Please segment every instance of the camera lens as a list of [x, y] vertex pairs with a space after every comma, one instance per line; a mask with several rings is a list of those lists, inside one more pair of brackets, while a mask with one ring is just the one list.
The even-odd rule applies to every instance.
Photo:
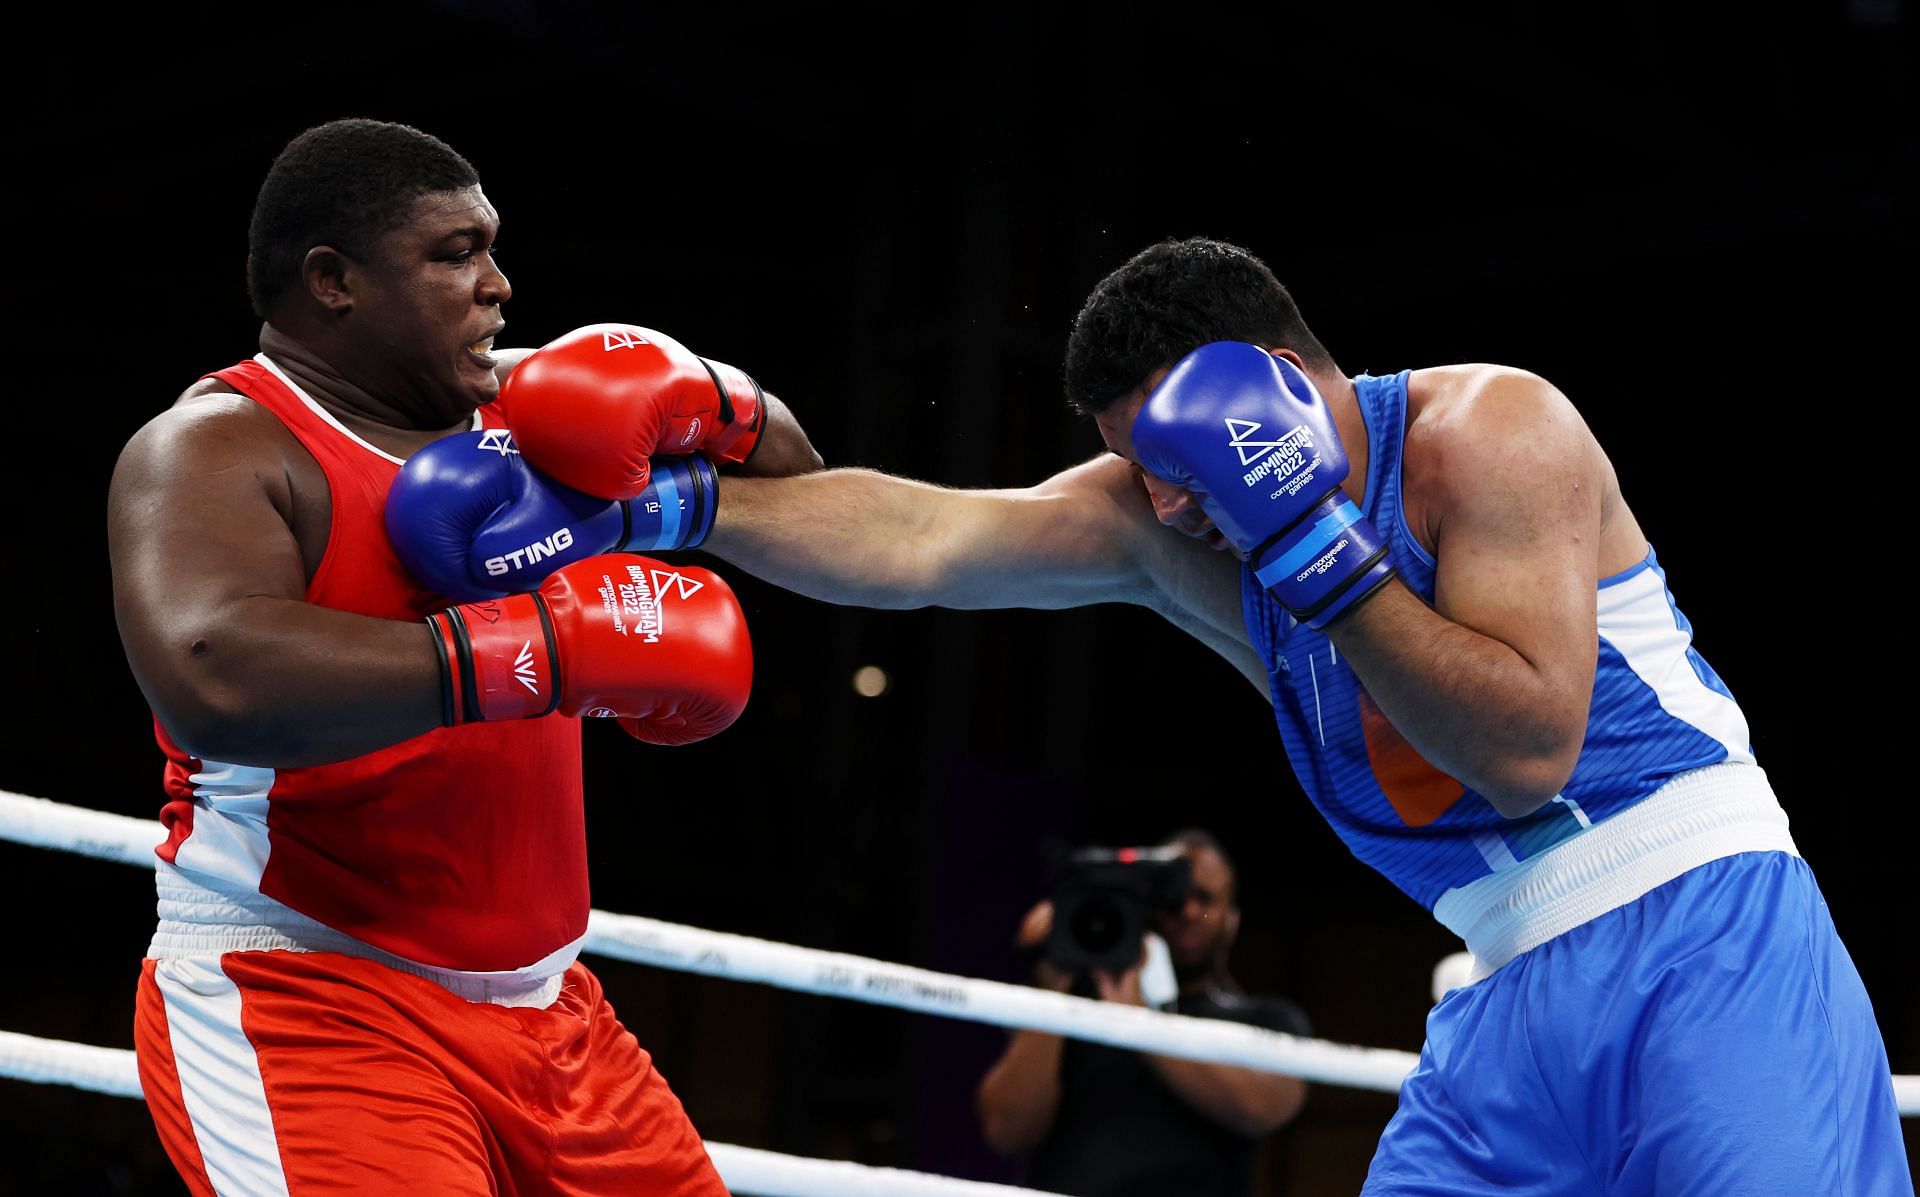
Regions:
[[1072, 941], [1087, 953], [1099, 954], [1115, 947], [1125, 933], [1129, 921], [1124, 910], [1109, 896], [1091, 896], [1080, 904], [1072, 913], [1070, 924]]

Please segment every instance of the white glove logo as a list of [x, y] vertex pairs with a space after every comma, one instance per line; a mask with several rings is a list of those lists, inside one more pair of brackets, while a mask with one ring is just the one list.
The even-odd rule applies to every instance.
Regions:
[[704, 588], [704, 583], [688, 579], [678, 571], [672, 571], [655, 569], [650, 570], [655, 592], [664, 598], [671, 584], [674, 591], [681, 600], [687, 600]]
[[1224, 422], [1230, 436], [1229, 447], [1239, 450], [1241, 465], [1250, 465], [1267, 451], [1285, 446], [1295, 447], [1309, 440], [1308, 431], [1304, 426], [1296, 427], [1279, 440], [1253, 440], [1247, 439], [1262, 429], [1263, 425], [1254, 421], [1225, 417]]
[[519, 451], [513, 441], [510, 431], [504, 428], [484, 429], [475, 447], [477, 451], [493, 451], [504, 457], [508, 455], [518, 455]]
[[630, 349], [643, 347], [652, 344], [646, 338], [637, 332], [627, 331], [611, 331], [603, 334], [603, 351], [610, 352], [617, 349]]
[[537, 682], [537, 674], [533, 667], [533, 658], [529, 639], [523, 646], [515, 660], [513, 674], [518, 681], [534, 695], [539, 696], [539, 688]]

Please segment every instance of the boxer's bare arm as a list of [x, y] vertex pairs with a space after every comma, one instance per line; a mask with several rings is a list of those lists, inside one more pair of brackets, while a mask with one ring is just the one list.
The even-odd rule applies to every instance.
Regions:
[[955, 490], [866, 470], [840, 469], [787, 479], [729, 479], [724, 485], [716, 525], [703, 548], [777, 585], [827, 602], [883, 608], [1062, 608], [1122, 601], [1151, 607], [1223, 656], [1266, 693], [1267, 674], [1249, 645], [1240, 617], [1239, 562], [1160, 525], [1129, 465], [1104, 454], [1030, 488], [1014, 490]]
[[1568, 400], [1544, 381], [1517, 371], [1499, 371], [1424, 413], [1407, 435], [1406, 493], [1422, 510], [1437, 562], [1435, 603], [1431, 608], [1397, 581], [1331, 627], [1331, 637], [1388, 719], [1427, 760], [1484, 796], [1507, 817], [1522, 817], [1554, 797], [1570, 775], [1582, 745], [1596, 662], [1596, 590], [1601, 571], [1602, 511], [1611, 475], [1604, 456]]
[[127, 443], [116, 466], [109, 497], [109, 543], [116, 617], [131, 670], [160, 721], [185, 752], [229, 763], [283, 767], [322, 763], [372, 751], [440, 726], [439, 667], [425, 624], [364, 617], [304, 602], [306, 570], [293, 527], [295, 504], [287, 451], [292, 438], [258, 405], [230, 394], [210, 394], [183, 402], [150, 422]]

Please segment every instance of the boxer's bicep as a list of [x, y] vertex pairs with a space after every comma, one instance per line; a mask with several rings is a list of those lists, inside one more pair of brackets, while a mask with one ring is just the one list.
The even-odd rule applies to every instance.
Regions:
[[1110, 553], [1117, 548], [1108, 576], [1118, 580], [1109, 596], [1148, 606], [1232, 664], [1264, 697], [1270, 692], [1266, 666], [1251, 645], [1242, 613], [1241, 566], [1237, 558], [1160, 523], [1135, 467], [1109, 453], [1055, 478], [1054, 484], [1069, 483], [1094, 495], [1106, 516], [1099, 537]]
[[306, 558], [295, 530], [297, 501], [311, 506], [319, 495], [294, 492], [297, 444], [273, 416], [246, 400], [216, 400], [175, 408], [135, 435], [120, 455], [109, 497], [109, 547], [116, 615], [128, 664], [158, 719], [180, 748], [201, 759], [280, 768], [325, 763], [363, 754], [432, 729], [442, 720], [442, 667], [425, 623], [409, 619], [379, 619], [306, 601]]
[[1557, 714], [1583, 723], [1596, 661], [1596, 611], [1604, 464], [1582, 421], [1558, 392], [1531, 376], [1517, 375], [1491, 387], [1437, 439], [1432, 526], [1436, 558], [1435, 611], [1452, 622], [1505, 645], [1540, 678]]
[[235, 606], [259, 597], [301, 600], [305, 582], [300, 548], [290, 527], [277, 457], [267, 452], [242, 419], [217, 405], [177, 408], [148, 423], [123, 449], [113, 474], [108, 503], [109, 552], [116, 618], [129, 665], [158, 712], [185, 704], [221, 669], [233, 640], [245, 633]]

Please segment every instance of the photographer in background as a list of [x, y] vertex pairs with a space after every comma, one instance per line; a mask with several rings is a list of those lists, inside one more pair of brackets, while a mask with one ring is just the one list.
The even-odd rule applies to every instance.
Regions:
[[[1026, 1184], [1080, 1197], [1242, 1197], [1252, 1194], [1259, 1141], [1298, 1115], [1307, 1087], [1299, 1078], [1122, 1049], [1021, 1029], [980, 1083], [975, 1100], [986, 1140], [1000, 1155], [1030, 1155]], [[1282, 998], [1246, 995], [1232, 979], [1226, 964], [1239, 924], [1236, 873], [1216, 838], [1202, 830], [1185, 830], [1154, 850], [1079, 854], [1061, 886], [1029, 912], [1017, 934], [1017, 948], [1036, 957], [1031, 970], [1038, 986], [1108, 1001], [1155, 1006], [1188, 1016], [1227, 1019], [1300, 1036], [1311, 1032], [1300, 1008]], [[1177, 991], [1167, 1002], [1150, 1001], [1142, 992], [1154, 990], [1147, 924], [1165, 943]], [[1100, 956], [1100, 940], [1118, 926], [1128, 941], [1108, 967], [1078, 967]], [[1084, 901], [1089, 890], [1104, 891], [1109, 904]]]

